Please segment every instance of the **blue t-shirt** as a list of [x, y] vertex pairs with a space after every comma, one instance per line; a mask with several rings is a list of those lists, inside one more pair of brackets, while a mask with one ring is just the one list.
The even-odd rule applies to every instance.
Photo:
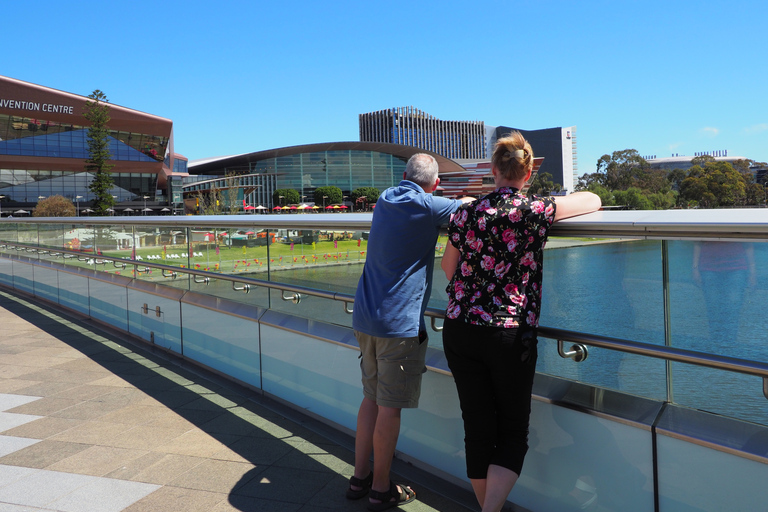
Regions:
[[440, 227], [448, 222], [452, 213], [462, 204], [459, 200], [449, 199], [425, 193], [421, 187], [404, 179], [399, 185], [385, 190], [376, 203], [368, 242], [367, 259], [357, 288], [353, 312], [353, 329], [376, 337], [417, 337], [420, 330], [425, 330], [424, 314], [430, 295], [435, 254], [435, 247]]

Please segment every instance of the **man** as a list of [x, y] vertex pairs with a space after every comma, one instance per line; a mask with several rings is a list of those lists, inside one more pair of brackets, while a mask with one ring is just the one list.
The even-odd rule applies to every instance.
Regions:
[[[383, 191], [376, 205], [368, 242], [367, 259], [356, 293], [353, 316], [353, 326], [361, 351], [361, 366], [364, 397], [358, 413], [355, 449], [355, 471], [347, 491], [347, 499], [360, 499], [370, 492], [369, 510], [383, 510], [413, 501], [416, 493], [409, 487], [396, 485], [390, 481], [390, 469], [400, 429], [401, 408], [417, 408], [420, 393], [421, 377], [426, 370], [427, 333], [424, 316], [431, 290], [435, 246], [440, 227], [448, 222], [452, 213], [463, 203], [474, 198], [454, 200], [431, 195], [439, 186], [438, 163], [428, 154], [417, 154], [409, 158], [401, 184]], [[371, 451], [374, 461], [372, 473], [370, 461]]]

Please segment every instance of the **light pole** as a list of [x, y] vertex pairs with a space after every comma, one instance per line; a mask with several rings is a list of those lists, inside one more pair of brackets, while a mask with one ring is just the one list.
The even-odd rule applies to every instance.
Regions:
[[145, 214], [146, 216], [147, 202], [148, 198], [149, 200], [149, 196], [145, 195], [143, 196], [144, 202], [144, 208], [142, 211], [144, 216]]
[[83, 196], [79, 195], [77, 195], [75, 199], [76, 199], [76, 216], [79, 216], [79, 199], [83, 198]]
[[0, 218], [2, 218], [2, 199], [6, 197], [5, 195], [0, 195]]
[[323, 196], [323, 207], [325, 210], [326, 203], [325, 205], [325, 200], [329, 197], [327, 196]]
[[282, 200], [283, 200], [285, 196], [277, 196], [279, 197], [280, 209], [280, 213], [282, 213]]

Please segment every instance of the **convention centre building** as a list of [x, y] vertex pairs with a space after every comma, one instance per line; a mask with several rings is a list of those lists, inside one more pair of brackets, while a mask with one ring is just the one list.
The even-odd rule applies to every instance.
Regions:
[[[90, 123], [83, 116], [88, 97], [65, 92], [0, 75], [0, 205], [2, 215], [28, 212], [43, 198], [58, 194], [71, 199], [78, 209], [78, 214], [86, 211], [94, 197], [88, 188], [93, 178], [83, 167], [88, 156], [87, 133]], [[174, 205], [181, 206], [182, 178], [187, 175], [187, 159], [174, 153], [173, 125], [171, 120], [109, 103], [110, 149], [114, 186], [111, 192], [118, 202], [114, 212], [121, 215], [132, 211], [153, 214], [169, 212]]]

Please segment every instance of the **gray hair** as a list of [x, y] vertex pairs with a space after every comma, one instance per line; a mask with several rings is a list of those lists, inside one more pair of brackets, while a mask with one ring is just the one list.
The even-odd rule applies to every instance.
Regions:
[[406, 179], [415, 183], [425, 188], [434, 185], [437, 178], [439, 169], [437, 161], [431, 155], [424, 153], [416, 153], [408, 161], [406, 167]]

